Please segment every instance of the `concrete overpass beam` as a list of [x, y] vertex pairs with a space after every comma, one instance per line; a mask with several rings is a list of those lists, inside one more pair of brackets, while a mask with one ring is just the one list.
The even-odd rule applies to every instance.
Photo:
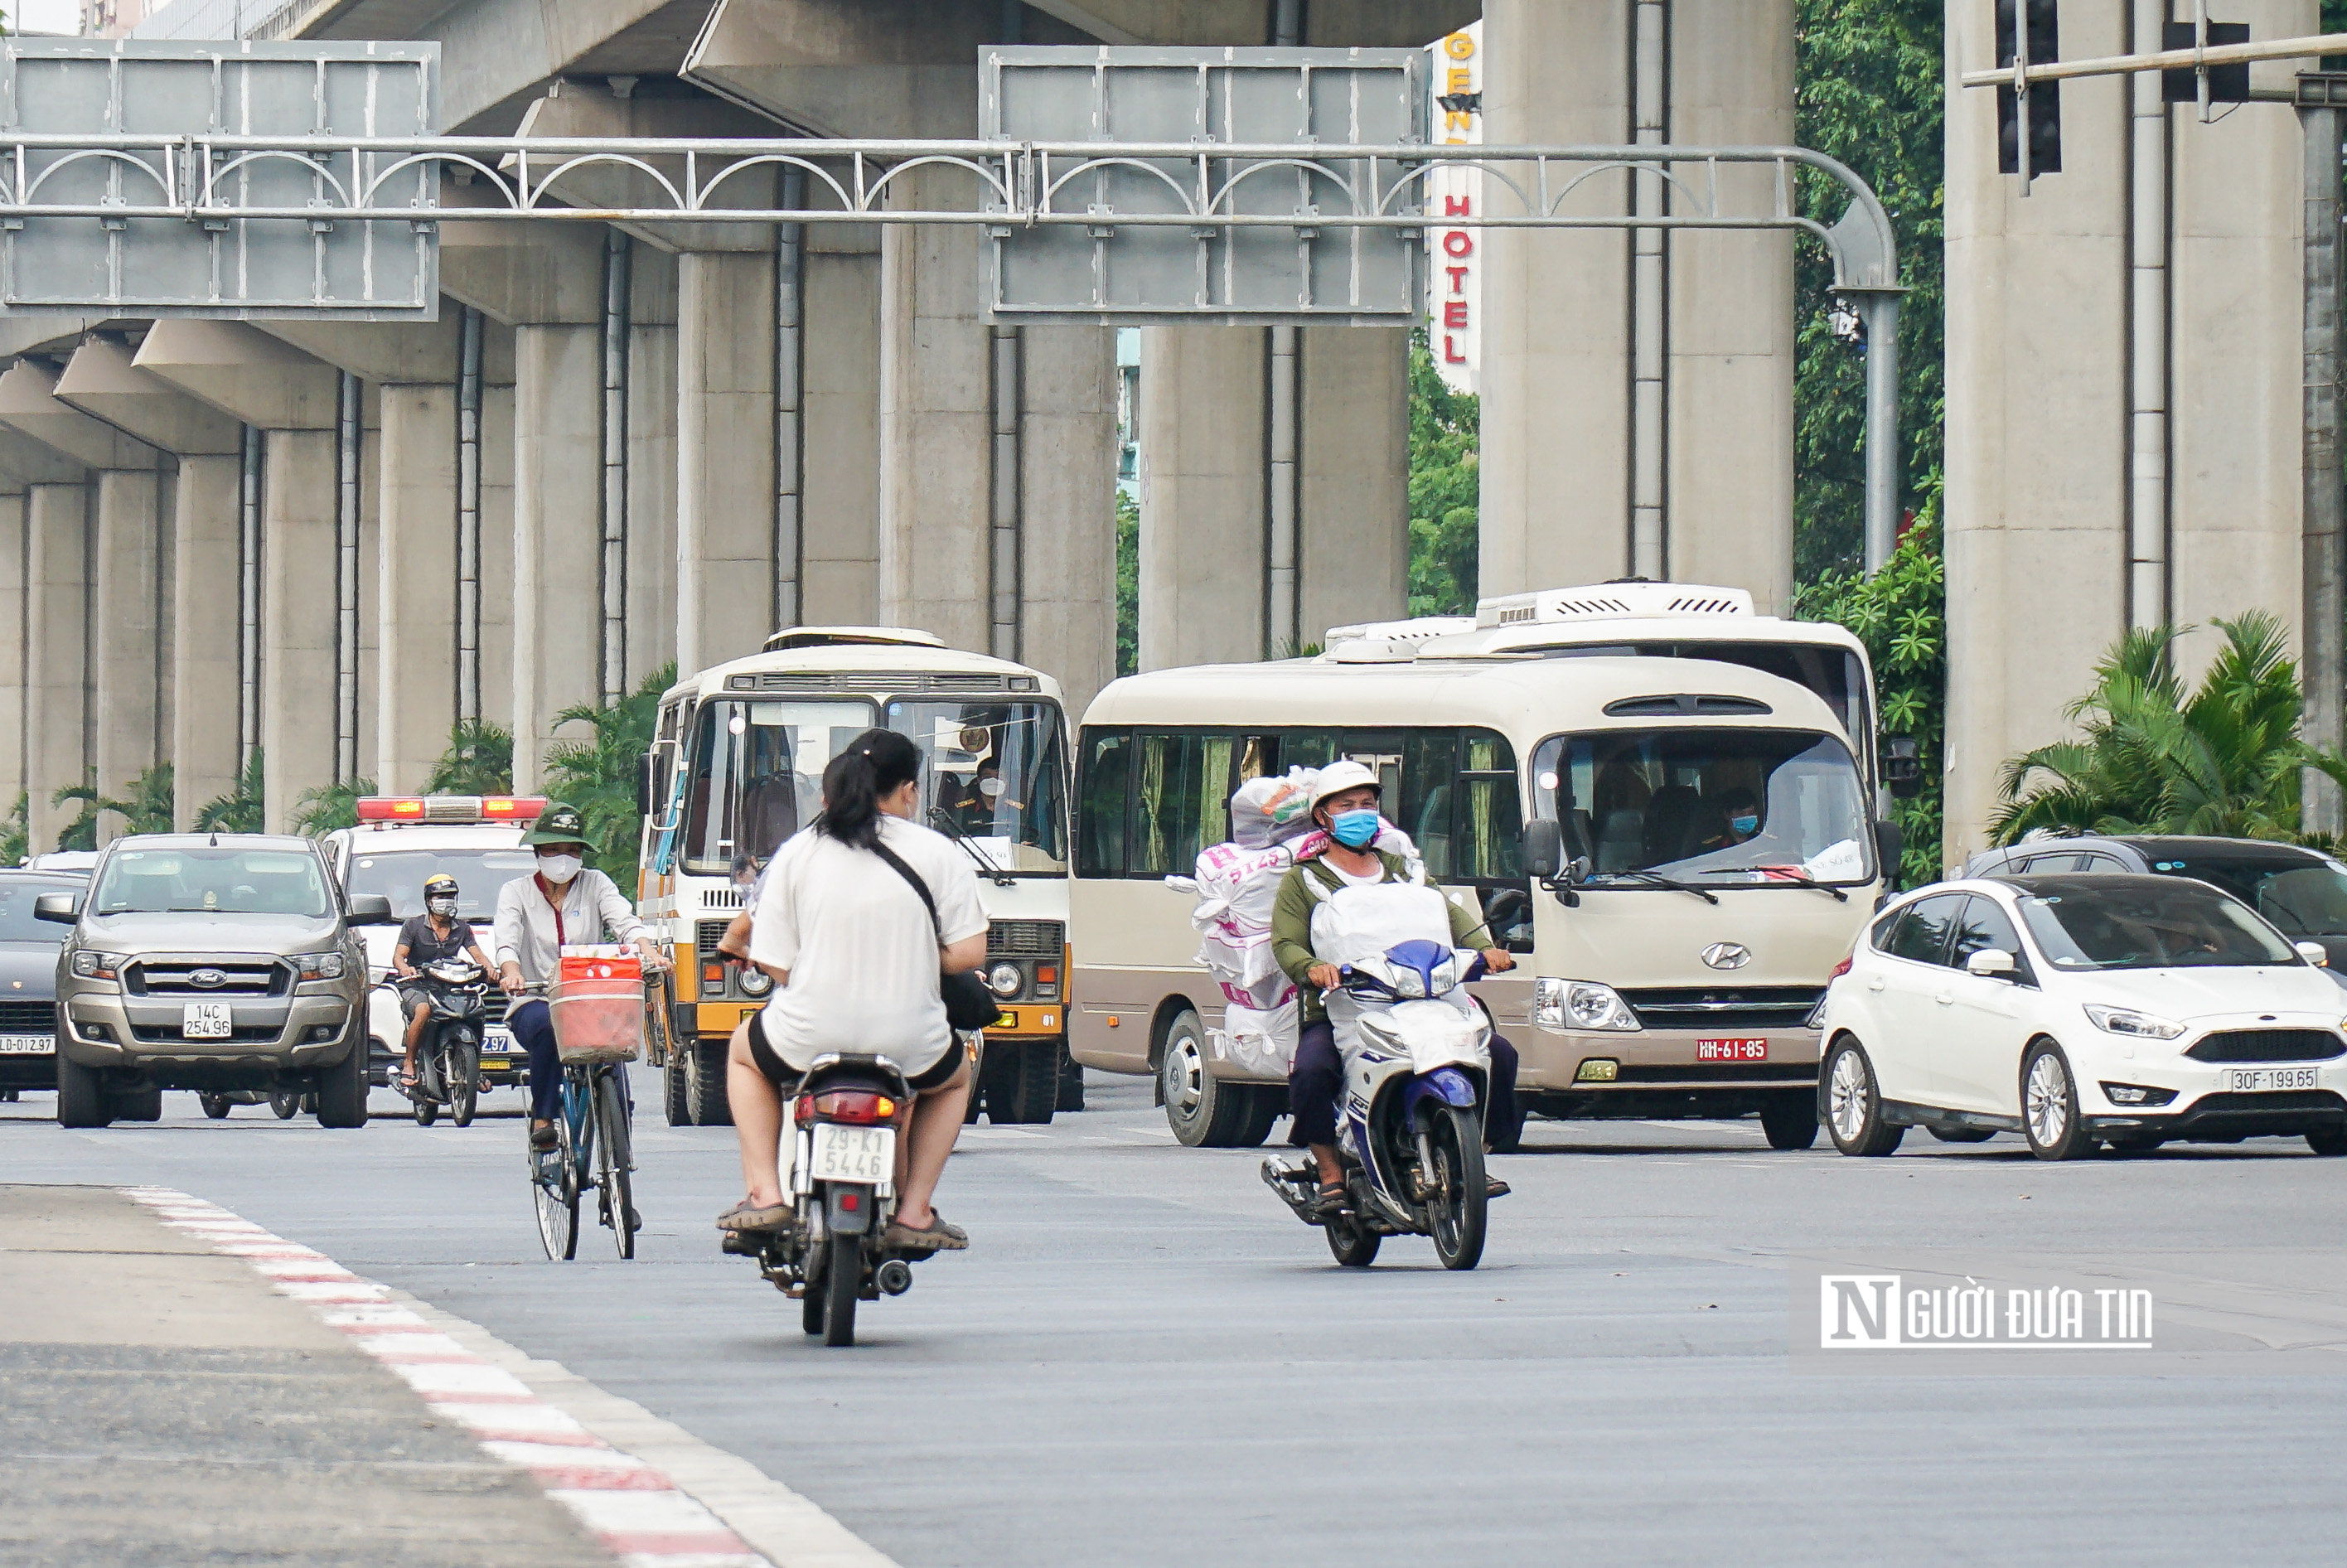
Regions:
[[809, 225], [802, 270], [802, 404], [800, 594], [804, 619], [818, 618], [847, 625], [879, 622], [880, 322], [881, 259], [878, 234], [870, 229]]
[[1265, 335], [1261, 329], [1144, 328], [1142, 358], [1140, 460], [1141, 481], [1139, 667], [1145, 671], [1199, 663], [1255, 661], [1266, 656], [1266, 435], [1264, 417]]
[[649, 244], [637, 247], [630, 261], [626, 373], [627, 651], [626, 686], [631, 691], [677, 653], [678, 566], [679, 270], [676, 258]]

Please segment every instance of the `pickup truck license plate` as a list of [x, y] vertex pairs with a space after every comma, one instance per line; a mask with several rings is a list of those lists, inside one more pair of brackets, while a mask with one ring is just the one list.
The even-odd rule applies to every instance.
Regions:
[[2225, 1073], [2225, 1089], [2232, 1092], [2258, 1092], [2316, 1089], [2319, 1083], [2318, 1070], [2312, 1067], [2228, 1069]]
[[896, 1131], [888, 1127], [856, 1127], [819, 1122], [814, 1125], [809, 1175], [812, 1180], [879, 1184], [892, 1179]]
[[182, 1034], [187, 1040], [225, 1040], [231, 1038], [232, 1031], [231, 1004], [219, 1000], [184, 1003]]
[[1702, 1061], [1746, 1062], [1765, 1061], [1768, 1058], [1768, 1042], [1765, 1037], [1699, 1038], [1696, 1043], [1696, 1061]]
[[54, 1037], [47, 1035], [0, 1035], [0, 1055], [21, 1054], [45, 1054], [54, 1050]]

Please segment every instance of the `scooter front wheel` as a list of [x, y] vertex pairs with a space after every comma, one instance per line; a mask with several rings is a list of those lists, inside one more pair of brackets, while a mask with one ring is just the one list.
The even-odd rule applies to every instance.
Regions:
[[1338, 1264], [1346, 1267], [1365, 1268], [1374, 1262], [1381, 1245], [1382, 1235], [1369, 1229], [1356, 1217], [1349, 1215], [1332, 1215], [1324, 1222], [1323, 1228], [1332, 1254]]
[[1447, 1270], [1470, 1270], [1478, 1265], [1485, 1240], [1489, 1196], [1480, 1121], [1470, 1109], [1445, 1104], [1431, 1107], [1427, 1138], [1436, 1168], [1425, 1173], [1433, 1191], [1427, 1206], [1439, 1260]]

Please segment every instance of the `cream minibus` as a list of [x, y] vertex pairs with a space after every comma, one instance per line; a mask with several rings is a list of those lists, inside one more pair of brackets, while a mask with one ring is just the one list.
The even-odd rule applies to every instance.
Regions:
[[927, 758], [919, 819], [962, 845], [990, 925], [985, 979], [1002, 1005], [997, 1026], [988, 1030], [981, 1100], [996, 1122], [1050, 1122], [1066, 1083], [1081, 1083], [1065, 1060], [1068, 761], [1060, 687], [1048, 674], [1008, 661], [948, 649], [931, 633], [893, 628], [795, 627], [769, 639], [763, 652], [691, 674], [663, 694], [640, 791], [645, 815], [639, 896], [641, 914], [664, 933], [675, 957], [671, 1046], [654, 1038], [672, 1125], [727, 1122], [724, 1091], [726, 1040], [743, 1015], [762, 1005], [773, 983], [755, 970], [720, 958], [716, 943], [744, 901], [731, 875], [739, 855], [763, 860], [819, 811], [822, 771], [851, 738], [875, 725], [900, 730], [915, 740]]
[[1521, 1051], [1523, 1103], [1546, 1116], [1729, 1117], [1758, 1112], [1775, 1147], [1804, 1148], [1815, 1139], [1816, 1007], [1897, 860], [1897, 829], [1878, 821], [1840, 708], [1808, 687], [1736, 661], [1516, 651], [1442, 657], [1395, 637], [1359, 639], [1313, 660], [1162, 671], [1112, 682], [1091, 704], [1079, 738], [1071, 1045], [1076, 1061], [1112, 1071], [1156, 1074], [1170, 1125], [1185, 1144], [1259, 1144], [1285, 1108], [1283, 1084], [1246, 1076], [1216, 1050], [1221, 993], [1197, 962], [1191, 897], [1164, 881], [1188, 873], [1200, 848], [1227, 837], [1227, 798], [1244, 779], [1351, 756], [1380, 773], [1386, 815], [1417, 840], [1432, 881], [1479, 907], [1519, 968], [1476, 985], [1496, 1024]]

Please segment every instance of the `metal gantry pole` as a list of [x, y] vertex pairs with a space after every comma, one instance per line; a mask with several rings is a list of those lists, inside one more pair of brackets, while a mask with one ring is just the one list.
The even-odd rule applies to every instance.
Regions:
[[601, 532], [599, 589], [600, 611], [600, 693], [606, 706], [618, 704], [628, 691], [626, 620], [629, 532], [628, 482], [628, 391], [631, 240], [626, 231], [615, 226], [607, 231], [602, 328], [602, 438]]
[[1881, 569], [1897, 545], [1901, 470], [1899, 426], [1899, 343], [1900, 292], [1893, 290], [1856, 292], [1856, 301], [1865, 332], [1865, 477], [1863, 515], [1864, 566], [1869, 576]]
[[481, 545], [480, 531], [483, 317], [477, 310], [466, 306], [461, 315], [458, 395], [456, 531], [456, 687], [455, 710], [460, 722], [472, 723], [482, 718], [480, 640], [481, 610]]
[[[2342, 702], [2347, 702], [2347, 491], [2342, 491], [2341, 257], [2342, 110], [2331, 106], [2306, 106], [2298, 109], [2304, 131], [2304, 298], [2302, 365], [2302, 608], [2304, 647], [2302, 736], [2314, 746], [2336, 750], [2342, 737]], [[2347, 823], [2339, 789], [2326, 775], [2310, 768], [2303, 773], [2301, 825], [2305, 830], [2338, 834]]]
[[336, 783], [347, 782], [356, 776], [358, 764], [360, 616], [360, 555], [363, 406], [361, 379], [348, 371], [339, 373], [337, 414], [335, 576], [337, 610], [335, 659], [336, 706]]

